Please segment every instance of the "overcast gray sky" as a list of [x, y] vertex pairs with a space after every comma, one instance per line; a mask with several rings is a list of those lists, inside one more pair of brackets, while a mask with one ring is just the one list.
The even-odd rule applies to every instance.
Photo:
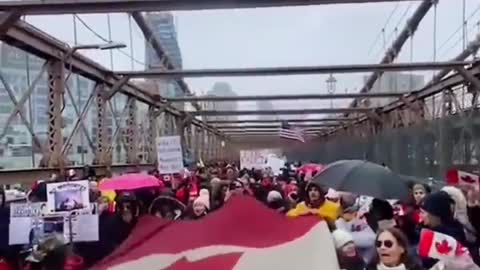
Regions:
[[[396, 25], [400, 31], [421, 1], [395, 3], [315, 6], [288, 8], [276, 8], [182, 12], [175, 12], [178, 28], [179, 40], [184, 62], [184, 68], [224, 68], [315, 65], [359, 63], [376, 63], [383, 55], [384, 37], [387, 48], [394, 38]], [[285, 77], [217, 78], [187, 79], [191, 89], [199, 94], [210, 89], [215, 81], [228, 81], [239, 95], [255, 94], [260, 95], [277, 93], [281, 94], [324, 93], [326, 76], [283, 76]], [[457, 31], [462, 25], [462, 0], [440, 0], [437, 12], [437, 34], [438, 60], [445, 60], [450, 58], [462, 51], [462, 31]], [[74, 43], [72, 15], [63, 16], [49, 16], [29, 17], [28, 21], [45, 31], [64, 41]], [[433, 8], [422, 23], [413, 41], [413, 61], [433, 61]], [[112, 14], [112, 40], [130, 44], [127, 14]], [[466, 16], [471, 17], [468, 21], [468, 41], [478, 33], [478, 22], [480, 18], [480, 0], [467, 0]], [[336, 91], [353, 91], [362, 87], [362, 73], [352, 75], [336, 75], [338, 82]], [[101, 35], [108, 38], [107, 20], [105, 13], [96, 15], [80, 15], [83, 19]], [[138, 27], [134, 26], [133, 35], [133, 55], [140, 62], [144, 62], [144, 40]], [[78, 43], [85, 44], [102, 42], [83, 26], [78, 25]], [[114, 51], [114, 70], [131, 70], [131, 59]], [[105, 66], [110, 67], [109, 53], [96, 51], [83, 52]], [[404, 62], [410, 60], [411, 46], [408, 42], [397, 61]], [[278, 102], [276, 106], [299, 107], [299, 103], [285, 102]], [[383, 36], [380, 32], [391, 13], [392, 15]], [[134, 69], [144, 69], [143, 65], [135, 62]], [[130, 53], [130, 48], [126, 48], [125, 52]]]

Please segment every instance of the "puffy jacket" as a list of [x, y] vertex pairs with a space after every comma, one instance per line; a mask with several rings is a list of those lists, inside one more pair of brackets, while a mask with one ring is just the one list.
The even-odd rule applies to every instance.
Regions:
[[326, 220], [328, 222], [334, 223], [337, 218], [338, 218], [339, 214], [339, 205], [336, 203], [331, 202], [327, 200], [317, 209], [314, 209], [310, 208], [303, 202], [299, 203], [295, 208], [287, 212], [287, 216], [290, 217], [295, 217], [304, 215], [308, 215], [310, 211], [313, 211], [315, 215], [317, 215], [322, 218]]

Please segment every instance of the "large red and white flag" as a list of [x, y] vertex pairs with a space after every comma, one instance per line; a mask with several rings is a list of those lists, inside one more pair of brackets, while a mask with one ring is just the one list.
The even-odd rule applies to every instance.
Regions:
[[469, 187], [475, 190], [479, 190], [480, 188], [480, 176], [470, 173], [455, 169], [452, 169], [448, 170], [446, 175], [447, 181], [448, 184], [453, 185], [464, 186]]
[[450, 260], [457, 257], [468, 254], [468, 249], [462, 245], [452, 237], [448, 235], [432, 231], [433, 230], [423, 229], [421, 232], [420, 240], [418, 250], [419, 256], [424, 257], [432, 258], [442, 260]]
[[339, 270], [332, 236], [325, 221], [320, 221], [314, 217], [302, 217], [294, 219], [289, 219], [267, 208], [259, 202], [252, 198], [243, 196], [236, 196], [231, 198], [223, 208], [210, 214], [200, 221], [183, 221], [169, 222], [150, 217], [142, 219], [124, 244], [110, 256], [92, 269], [97, 270], [221, 270], [263, 270], [267, 269], [284, 270], [298, 269], [307, 270]]

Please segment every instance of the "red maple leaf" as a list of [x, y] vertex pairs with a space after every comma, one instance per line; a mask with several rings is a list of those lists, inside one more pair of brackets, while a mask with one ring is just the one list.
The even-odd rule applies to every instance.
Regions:
[[202, 270], [209, 269], [228, 270], [232, 269], [237, 263], [240, 258], [243, 254], [238, 252], [236, 253], [231, 253], [218, 255], [205, 258], [201, 260], [191, 262], [187, 258], [183, 257], [178, 260], [172, 265], [165, 270]]
[[444, 239], [442, 242], [435, 242], [435, 246], [438, 253], [444, 255], [445, 255], [451, 252], [453, 249], [449, 244], [447, 240]]
[[461, 179], [463, 182], [470, 183], [474, 183], [477, 181], [475, 180], [470, 176], [468, 175], [465, 176], [462, 176]]

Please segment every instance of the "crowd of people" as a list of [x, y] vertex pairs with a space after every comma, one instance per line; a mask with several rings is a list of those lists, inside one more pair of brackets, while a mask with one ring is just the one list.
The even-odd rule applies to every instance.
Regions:
[[[221, 208], [233, 196], [251, 196], [275, 211], [290, 218], [312, 215], [326, 221], [331, 231], [341, 270], [376, 270], [458, 269], [479, 269], [480, 225], [480, 192], [476, 189], [467, 189], [456, 186], [447, 186], [433, 192], [427, 184], [410, 183], [411, 201], [387, 201], [329, 189], [310, 181], [318, 172], [300, 173], [287, 167], [278, 175], [268, 168], [263, 170], [247, 169], [240, 170], [237, 166], [220, 162], [175, 175], [161, 176], [155, 171], [149, 172], [160, 180], [158, 187], [124, 191], [118, 190], [114, 199], [98, 190], [96, 181], [90, 177], [90, 201], [98, 203], [99, 215], [99, 241], [57, 247], [51, 243], [48, 252], [25, 251], [25, 246], [8, 246], [9, 211], [3, 195], [0, 206], [0, 269], [35, 269], [48, 270], [65, 269], [66, 263], [76, 264], [81, 257], [81, 267], [68, 269], [87, 269], [113, 252], [129, 235], [141, 216], [150, 215], [172, 220], [198, 220]], [[469, 251], [447, 261], [418, 256], [418, 251], [421, 230], [426, 228], [450, 236]], [[33, 187], [27, 199], [31, 202], [46, 202], [46, 182], [41, 182]], [[36, 260], [25, 260], [33, 255]]]

